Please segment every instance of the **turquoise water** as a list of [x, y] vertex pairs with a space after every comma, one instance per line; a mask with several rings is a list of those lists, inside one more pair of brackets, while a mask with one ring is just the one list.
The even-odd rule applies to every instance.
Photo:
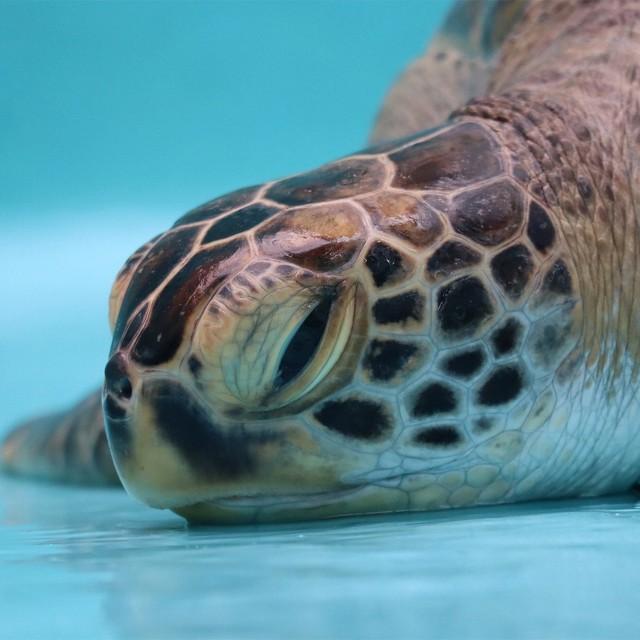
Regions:
[[[131, 251], [191, 206], [232, 188], [308, 168], [361, 146], [386, 87], [405, 63], [420, 52], [449, 3], [423, 0], [414, 2], [117, 2], [0, 3], [0, 284], [0, 433], [21, 417], [70, 403], [99, 383], [108, 343], [106, 301], [113, 274]], [[640, 531], [640, 510], [631, 496], [395, 517], [354, 519], [295, 526], [189, 530], [173, 514], [147, 509], [121, 492], [54, 487], [0, 478], [0, 638], [640, 638], [637, 543]]]
[[49, 488], [2, 480], [0, 493], [11, 500], [3, 508], [0, 556], [3, 567], [1, 637], [88, 638], [345, 638], [409, 638], [540, 639], [639, 638], [637, 541], [640, 534], [640, 511], [629, 498], [468, 510], [439, 514], [344, 520], [300, 526], [186, 530], [172, 515], [145, 510], [118, 492]]

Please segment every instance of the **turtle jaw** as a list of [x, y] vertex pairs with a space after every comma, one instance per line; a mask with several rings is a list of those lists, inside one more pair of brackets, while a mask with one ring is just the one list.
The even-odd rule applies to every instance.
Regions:
[[114, 410], [113, 381], [108, 378], [103, 396], [106, 430], [117, 473], [128, 492], [151, 507], [171, 509], [188, 520], [212, 522], [239, 522], [255, 520], [255, 511], [273, 504], [297, 502], [302, 504], [353, 490], [354, 486], [341, 480], [353, 461], [346, 459], [344, 449], [329, 447], [312, 434], [295, 418], [256, 421], [223, 419], [178, 372], [149, 371], [132, 378], [132, 390], [126, 410]]
[[186, 519], [192, 525], [235, 524], [301, 522], [369, 514], [368, 515], [410, 511], [411, 507], [406, 493], [390, 487], [368, 484], [361, 484], [331, 491], [312, 493], [264, 495], [235, 495], [173, 508], [174, 512]]

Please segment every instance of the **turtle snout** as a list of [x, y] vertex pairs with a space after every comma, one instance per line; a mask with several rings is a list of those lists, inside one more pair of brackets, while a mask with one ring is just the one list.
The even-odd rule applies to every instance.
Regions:
[[132, 444], [131, 423], [131, 407], [133, 403], [133, 384], [130, 367], [127, 358], [117, 351], [110, 359], [105, 368], [105, 378], [102, 397], [102, 401], [105, 430], [116, 468], [120, 474], [118, 462], [129, 456]]
[[102, 400], [106, 432], [112, 449], [117, 448], [124, 450], [128, 449], [130, 437], [128, 422], [130, 418], [133, 395], [133, 385], [129, 366], [126, 357], [117, 352], [109, 361], [106, 366]]
[[108, 362], [105, 369], [105, 395], [110, 396], [120, 404], [127, 404], [131, 399], [133, 391], [131, 379], [128, 370], [126, 359], [122, 354], [116, 353]]

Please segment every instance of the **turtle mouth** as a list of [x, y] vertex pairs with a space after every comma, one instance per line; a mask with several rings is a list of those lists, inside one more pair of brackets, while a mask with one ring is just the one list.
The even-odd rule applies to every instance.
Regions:
[[293, 506], [297, 505], [305, 507], [310, 507], [321, 506], [332, 500], [337, 500], [349, 497], [367, 485], [357, 485], [350, 488], [341, 490], [304, 494], [300, 493], [296, 494], [240, 494], [227, 496], [215, 499], [211, 501], [212, 504], [226, 507], [259, 508], [285, 506]]
[[358, 507], [348, 507], [368, 485], [361, 484], [346, 489], [304, 494], [234, 494], [209, 500], [205, 500], [178, 507], [171, 507], [172, 511], [194, 525], [241, 524], [314, 520], [344, 516], [362, 512]]
[[184, 518], [191, 524], [213, 525], [218, 524], [237, 524], [295, 522], [351, 516], [365, 513], [372, 514], [408, 510], [408, 505], [401, 500], [404, 493], [397, 490], [398, 483], [409, 473], [402, 473], [372, 482], [359, 482], [340, 489], [303, 493], [276, 493], [268, 494], [261, 492], [250, 493], [240, 492], [213, 498], [196, 501], [186, 505], [169, 507], [177, 514]]

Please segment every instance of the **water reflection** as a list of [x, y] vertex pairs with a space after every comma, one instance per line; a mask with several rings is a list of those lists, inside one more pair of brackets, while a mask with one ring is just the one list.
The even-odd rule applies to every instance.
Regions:
[[[67, 611], [73, 624], [58, 623], [67, 638], [85, 627], [100, 629], [109, 637], [171, 638], [198, 637], [303, 637], [307, 638], [400, 637], [637, 637], [640, 631], [635, 594], [640, 563], [635, 558], [640, 522], [640, 512], [632, 496], [401, 516], [340, 520], [317, 524], [188, 529], [173, 514], [145, 509], [119, 491], [87, 491], [0, 480], [2, 503], [2, 560], [12, 577], [12, 613], [18, 620], [36, 597], [44, 609], [40, 631], [45, 632], [48, 609]], [[18, 596], [30, 584], [29, 598]]]

